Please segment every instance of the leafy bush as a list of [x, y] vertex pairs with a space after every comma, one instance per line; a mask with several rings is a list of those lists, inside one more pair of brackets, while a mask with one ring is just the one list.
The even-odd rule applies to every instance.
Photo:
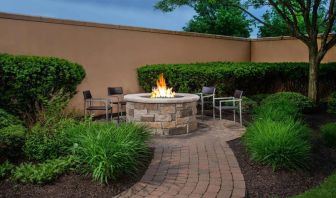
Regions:
[[254, 118], [259, 120], [264, 119], [268, 120], [277, 121], [295, 120], [299, 118], [299, 114], [298, 107], [294, 104], [291, 103], [287, 101], [280, 101], [282, 102], [274, 103], [269, 103], [258, 106], [254, 111]]
[[149, 132], [145, 127], [129, 123], [121, 124], [119, 127], [109, 123], [95, 123], [90, 121], [86, 121], [67, 129], [68, 138], [74, 143], [74, 153], [78, 156], [79, 160], [86, 168], [86, 172], [92, 173], [94, 180], [107, 184], [110, 179], [114, 180], [122, 175], [134, 175], [143, 164], [143, 159], [148, 156], [149, 152], [146, 142], [149, 137]]
[[0, 164], [0, 179], [1, 179], [9, 175], [10, 175], [11, 172], [14, 167], [15, 166], [8, 161], [3, 162], [5, 163]]
[[0, 108], [0, 129], [6, 127], [13, 125], [21, 125], [24, 123], [21, 121], [15, 116], [11, 114], [10, 114], [4, 110]]
[[77, 162], [75, 157], [71, 156], [68, 157], [50, 160], [40, 164], [36, 164], [26, 163], [20, 165], [14, 169], [12, 175], [12, 179], [15, 181], [23, 183], [42, 184], [54, 181], [55, 179], [67, 171], [72, 167], [76, 165]]
[[253, 100], [247, 97], [243, 96], [242, 101], [242, 110], [245, 112], [251, 112], [256, 108], [258, 104]]
[[[228, 95], [232, 95], [235, 89], [239, 89], [244, 90], [246, 96], [262, 93], [273, 93], [281, 90], [298, 92], [303, 93], [307, 93], [309, 67], [308, 63], [241, 63], [219, 62], [212, 62], [210, 63], [178, 64], [170, 64], [150, 65], [144, 66], [138, 69], [138, 78], [140, 86], [146, 91], [150, 91], [160, 73], [164, 73], [166, 78], [169, 83], [176, 91], [180, 92], [199, 93], [203, 86], [216, 86], [216, 91], [219, 96]], [[320, 83], [320, 97], [325, 97], [329, 95], [331, 91], [336, 89], [336, 63], [329, 63], [325, 64], [321, 64], [319, 75]]]
[[11, 125], [0, 129], [0, 155], [3, 156], [12, 158], [13, 157], [19, 156], [22, 152], [22, 147], [24, 143], [26, 129], [21, 125]]
[[332, 147], [336, 147], [336, 123], [327, 123], [321, 127], [321, 134], [324, 140], [328, 146]]
[[328, 100], [328, 111], [329, 113], [333, 113], [336, 114], [336, 92], [333, 92], [330, 96]]
[[37, 123], [31, 130], [31, 131], [27, 136], [23, 149], [26, 156], [29, 160], [44, 161], [49, 159], [53, 159], [69, 154], [68, 148], [73, 144], [68, 141], [64, 132], [64, 128], [70, 127], [77, 122], [72, 119], [63, 119], [58, 122], [51, 125]]
[[280, 92], [273, 94], [264, 99], [262, 102], [263, 105], [274, 104], [272, 105], [277, 105], [285, 103], [289, 103], [293, 104], [301, 111], [307, 111], [311, 110], [314, 106], [314, 102], [312, 100], [305, 96], [299, 93], [293, 92]]
[[262, 101], [270, 95], [272, 94], [268, 94], [262, 93], [261, 94], [257, 94], [249, 97], [251, 98], [251, 99], [255, 101], [258, 105], [260, 105]]
[[243, 139], [248, 150], [251, 156], [251, 159], [266, 165], [272, 166], [273, 170], [280, 168], [296, 169], [306, 166], [306, 163], [309, 158], [310, 146], [308, 139], [309, 135], [308, 136], [309, 129], [299, 122], [291, 120], [283, 121], [274, 121], [265, 119], [256, 121], [248, 127]]
[[0, 56], [0, 107], [4, 108], [9, 112], [20, 115], [26, 121], [30, 123], [35, 120], [37, 114], [43, 100], [52, 98], [54, 94], [62, 90], [64, 94], [71, 96], [75, 93], [77, 85], [82, 81], [85, 76], [85, 72], [81, 65], [57, 58], [28, 56], [17, 56], [2, 54]]

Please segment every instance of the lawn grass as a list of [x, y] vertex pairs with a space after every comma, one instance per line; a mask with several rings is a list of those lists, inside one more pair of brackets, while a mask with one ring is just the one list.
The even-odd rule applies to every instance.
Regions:
[[332, 198], [336, 197], [336, 173], [334, 173], [334, 174], [330, 176], [319, 186], [315, 188], [311, 189], [307, 191], [302, 194], [292, 197], [293, 198]]

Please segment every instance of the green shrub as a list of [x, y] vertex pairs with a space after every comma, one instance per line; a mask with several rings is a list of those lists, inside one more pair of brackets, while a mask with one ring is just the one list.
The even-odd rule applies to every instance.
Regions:
[[116, 126], [114, 124], [106, 123], [95, 123], [90, 121], [86, 121], [72, 127], [74, 128], [67, 129], [68, 136], [70, 140], [69, 142], [74, 142], [74, 152], [81, 162], [86, 168], [86, 172], [92, 173], [94, 180], [104, 183], [108, 183], [109, 180], [114, 180], [123, 175], [134, 175], [143, 164], [143, 160], [148, 156], [149, 152], [146, 142], [149, 137], [149, 132], [145, 127], [133, 124], [127, 123]]
[[321, 127], [321, 134], [326, 144], [331, 147], [336, 147], [336, 123], [327, 123]]
[[43, 100], [51, 98], [56, 93], [57, 93], [62, 89], [64, 94], [71, 96], [75, 93], [77, 85], [82, 81], [85, 76], [85, 72], [81, 65], [57, 58], [28, 56], [16, 56], [4, 54], [0, 54], [0, 107], [4, 108], [9, 112], [20, 115], [26, 121], [30, 123], [34, 121]]
[[32, 128], [30, 132], [27, 136], [23, 149], [25, 155], [28, 159], [41, 162], [49, 159], [53, 159], [69, 154], [69, 149], [72, 145], [72, 143], [68, 141], [64, 132], [64, 128], [70, 127], [76, 123], [73, 119], [58, 120], [60, 121], [57, 123], [49, 122], [42, 124], [38, 123]]
[[8, 161], [3, 162], [5, 163], [0, 164], [0, 179], [5, 178], [5, 177], [10, 175], [12, 170], [13, 170], [14, 167], [15, 166]]
[[11, 114], [10, 114], [4, 110], [0, 108], [0, 129], [6, 127], [13, 125], [21, 125], [24, 123], [21, 121], [15, 116]]
[[251, 99], [255, 101], [258, 105], [260, 105], [262, 101], [270, 95], [272, 94], [268, 94], [262, 93], [261, 94], [257, 94], [249, 97], [251, 98]]
[[243, 138], [245, 144], [251, 156], [251, 159], [266, 165], [271, 166], [274, 170], [280, 168], [295, 169], [303, 167], [306, 167], [306, 163], [309, 158], [310, 146], [308, 139], [309, 135], [309, 130], [307, 127], [296, 121], [290, 120], [279, 122], [264, 119], [256, 121], [249, 126]]
[[77, 164], [76, 158], [72, 156], [69, 157], [56, 159], [46, 161], [46, 162], [40, 164], [36, 164], [26, 163], [20, 165], [13, 170], [12, 177], [13, 180], [22, 183], [43, 184], [54, 181], [57, 178], [64, 173]]
[[299, 111], [297, 106], [287, 101], [281, 101], [283, 102], [273, 103], [269, 103], [258, 106], [254, 111], [254, 119], [258, 119], [259, 120], [263, 119], [275, 121], [298, 120], [299, 116]]
[[[178, 64], [170, 64], [150, 65], [144, 66], [138, 69], [138, 78], [140, 86], [146, 91], [150, 91], [160, 73], [164, 73], [168, 82], [176, 91], [181, 92], [196, 93], [200, 92], [203, 86], [216, 86], [216, 92], [218, 96], [232, 95], [235, 89], [239, 89], [244, 91], [246, 96], [262, 93], [273, 93], [281, 90], [298, 92], [303, 93], [307, 93], [309, 67], [308, 63], [250, 63], [210, 62], [212, 63]], [[329, 95], [331, 91], [336, 89], [336, 63], [329, 63], [325, 64], [321, 64], [319, 75], [320, 83], [320, 97], [325, 97]]]
[[309, 111], [315, 106], [313, 101], [307, 97], [299, 93], [293, 92], [279, 92], [269, 96], [262, 101], [262, 104], [265, 105], [271, 104], [276, 105], [286, 103], [291, 103], [295, 105], [299, 110], [304, 112]]
[[253, 100], [247, 97], [243, 96], [242, 101], [242, 110], [245, 112], [251, 112], [256, 108], [258, 104]]
[[0, 155], [3, 156], [12, 158], [21, 155], [22, 151], [22, 147], [24, 143], [26, 129], [21, 125], [11, 125], [0, 129]]
[[336, 92], [333, 92], [330, 96], [328, 100], [328, 111], [329, 113], [333, 113], [336, 114]]

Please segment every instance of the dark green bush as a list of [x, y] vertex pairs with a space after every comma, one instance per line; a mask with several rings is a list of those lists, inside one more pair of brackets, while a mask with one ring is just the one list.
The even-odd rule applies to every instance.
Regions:
[[321, 127], [321, 134], [326, 144], [330, 147], [336, 147], [336, 123], [327, 123]]
[[22, 125], [11, 125], [7, 127], [5, 127], [0, 129], [0, 155], [3, 156], [11, 158], [21, 155], [22, 151], [22, 147], [24, 143], [26, 130]]
[[23, 122], [19, 120], [20, 119], [15, 116], [11, 114], [0, 108], [0, 129], [6, 127], [13, 125], [22, 125], [23, 123]]
[[71, 168], [75, 166], [76, 166], [77, 162], [76, 158], [72, 156], [68, 156], [70, 157], [61, 158], [57, 159], [49, 160], [43, 163], [37, 164], [25, 163], [20, 165], [13, 170], [12, 177], [13, 180], [22, 183], [43, 184], [54, 181], [58, 177], [63, 174]]
[[315, 107], [314, 102], [307, 97], [299, 93], [293, 92], [279, 92], [269, 96], [262, 101], [262, 105], [266, 105], [270, 104], [275, 105], [280, 105], [284, 103], [290, 103], [294, 105], [298, 108], [300, 112], [304, 112], [312, 110]]
[[61, 90], [62, 90], [64, 94], [71, 96], [75, 93], [77, 85], [82, 81], [85, 76], [85, 72], [81, 65], [57, 58], [28, 56], [16, 56], [4, 54], [0, 54], [0, 106], [9, 112], [19, 115], [26, 121], [31, 122], [35, 121], [36, 116], [42, 105], [42, 100], [48, 100]]
[[336, 92], [333, 92], [330, 96], [328, 100], [328, 111], [329, 113], [333, 113], [336, 114]]
[[256, 102], [257, 102], [258, 105], [260, 105], [262, 101], [270, 95], [272, 94], [268, 94], [262, 93], [261, 94], [257, 94], [249, 97]]
[[75, 154], [79, 159], [79, 160], [86, 168], [86, 172], [93, 175], [94, 180], [104, 183], [108, 183], [109, 180], [114, 180], [123, 175], [132, 175], [136, 174], [139, 168], [144, 165], [143, 162], [148, 156], [149, 152], [148, 147], [146, 143], [149, 137], [149, 133], [147, 129], [142, 126], [128, 123], [122, 124], [119, 127], [109, 123], [95, 123], [90, 121], [86, 121], [67, 129], [68, 136], [70, 140], [69, 142], [73, 142], [74, 146], [73, 150]]
[[300, 114], [299, 114], [297, 106], [293, 104], [286, 102], [282, 102], [284, 103], [279, 103], [275, 104], [271, 103], [258, 106], [254, 111], [254, 118], [258, 120], [267, 119], [265, 120], [279, 121], [294, 120], [298, 119]]
[[252, 159], [265, 165], [271, 166], [274, 170], [280, 168], [295, 169], [305, 167], [310, 153], [310, 144], [308, 140], [310, 130], [299, 122], [291, 120], [281, 121], [276, 121], [264, 119], [262, 120], [258, 120], [254, 122], [248, 127], [246, 132], [243, 137], [244, 142]]
[[[216, 86], [216, 91], [219, 96], [226, 95], [232, 95], [235, 89], [240, 89], [244, 91], [246, 96], [262, 93], [273, 93], [281, 90], [292, 91], [303, 93], [307, 93], [309, 67], [308, 63], [240, 63], [218, 62], [210, 63], [179, 64], [159, 65], [148, 65], [138, 69], [138, 79], [141, 87], [148, 92], [150, 91], [160, 73], [164, 73], [168, 82], [176, 91], [194, 93], [200, 92], [203, 86]], [[320, 71], [320, 91], [319, 95], [322, 97], [328, 96], [332, 90], [336, 90], [336, 63], [329, 63], [325, 64], [321, 64]]]
[[245, 96], [243, 96], [242, 101], [242, 110], [245, 112], [250, 112], [254, 111], [254, 109], [258, 106], [257, 102], [256, 102], [253, 100]]
[[14, 167], [15, 166], [8, 161], [3, 162], [5, 163], [0, 164], [0, 179], [5, 178], [5, 177], [10, 175]]

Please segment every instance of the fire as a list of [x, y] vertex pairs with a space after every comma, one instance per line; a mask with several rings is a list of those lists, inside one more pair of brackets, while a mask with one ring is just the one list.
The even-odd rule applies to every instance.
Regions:
[[175, 92], [173, 92], [172, 88], [168, 88], [166, 84], [166, 82], [163, 74], [162, 72], [159, 76], [159, 78], [156, 82], [157, 87], [152, 90], [151, 94], [151, 98], [155, 98], [164, 97], [170, 98], [175, 97]]

